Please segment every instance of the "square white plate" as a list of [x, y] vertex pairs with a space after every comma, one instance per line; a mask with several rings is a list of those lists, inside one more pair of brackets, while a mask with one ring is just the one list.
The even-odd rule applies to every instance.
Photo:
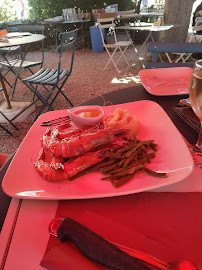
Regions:
[[142, 83], [144, 87], [150, 94], [158, 96], [182, 95], [189, 94], [189, 84], [192, 73], [192, 69], [188, 67], [172, 67], [174, 68], [144, 69], [139, 71], [139, 76]]
[[156, 156], [148, 166], [152, 170], [169, 173], [167, 178], [156, 178], [149, 175], [144, 172], [136, 174], [133, 179], [123, 186], [115, 189], [110, 182], [100, 180], [103, 175], [99, 172], [95, 172], [87, 173], [72, 181], [49, 182], [40, 177], [36, 171], [33, 164], [37, 158], [40, 148], [40, 139], [47, 128], [39, 126], [41, 122], [50, 119], [54, 119], [58, 117], [67, 115], [67, 110], [49, 112], [39, 117], [30, 130], [24, 139], [11, 164], [6, 174], [2, 184], [4, 192], [10, 196], [19, 198], [36, 199], [79, 199], [90, 198], [109, 197], [130, 194], [145, 191], [175, 183], [184, 179], [192, 172], [193, 166], [193, 160], [189, 151], [181, 135], [163, 109], [157, 103], [146, 100], [112, 106], [103, 107], [106, 115], [114, 111], [118, 107], [128, 110], [131, 114], [136, 115], [139, 122], [139, 128], [136, 137], [142, 140], [153, 139], [159, 146]]

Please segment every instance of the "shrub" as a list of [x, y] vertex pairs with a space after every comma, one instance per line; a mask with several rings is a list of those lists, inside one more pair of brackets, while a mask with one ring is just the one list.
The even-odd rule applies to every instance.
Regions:
[[5, 0], [2, 4], [1, 2], [0, 9], [0, 21], [3, 22], [9, 21], [13, 21], [17, 19], [17, 15], [12, 1], [10, 0]]
[[132, 0], [115, 0], [117, 1], [111, 0], [105, 0], [107, 1], [101, 0], [94, 1], [92, 0], [62, 0], [58, 1], [52, 0], [28, 0], [28, 3], [30, 7], [30, 18], [35, 19], [43, 19], [50, 18], [63, 15], [62, 14], [62, 9], [69, 8], [75, 8], [73, 7], [79, 8], [85, 12], [91, 12], [93, 8], [94, 9], [101, 9], [106, 7], [106, 6], [114, 4], [116, 2], [118, 5], [119, 10], [129, 10], [134, 8], [134, 4], [133, 4]]

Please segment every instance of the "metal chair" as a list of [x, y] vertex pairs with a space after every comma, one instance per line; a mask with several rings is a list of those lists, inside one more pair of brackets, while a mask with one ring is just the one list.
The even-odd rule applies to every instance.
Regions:
[[[5, 47], [0, 49], [0, 53], [3, 53], [7, 55], [8, 56], [9, 54], [12, 59], [16, 59], [16, 58], [19, 54], [19, 53], [21, 50], [21, 46], [14, 46], [10, 47]], [[9, 22], [7, 26], [7, 31], [10, 32], [18, 31], [17, 28], [17, 27], [16, 23]]]
[[[33, 75], [34, 73], [31, 68], [36, 66], [40, 66], [42, 68], [44, 60], [44, 40], [42, 40], [42, 42], [41, 59], [38, 61], [34, 61], [30, 60], [30, 61], [25, 59], [22, 64], [22, 66], [24, 69], [28, 69]], [[44, 25], [19, 25], [18, 28], [19, 31], [22, 32], [27, 31], [33, 33], [39, 33], [43, 35], [44, 35], [45, 27]], [[20, 67], [21, 61], [18, 61], [18, 62], [14, 64], [14, 67]]]
[[[38, 61], [34, 61], [25, 59], [26, 57], [26, 52], [25, 55], [22, 55], [22, 50], [19, 50], [17, 57], [11, 57], [11, 59], [10, 60], [8, 56], [10, 56], [13, 49], [11, 47], [11, 51], [8, 51], [6, 57], [3, 57], [3, 54], [2, 56], [4, 60], [0, 63], [3, 67], [8, 69], [7, 73], [4, 75], [4, 79], [9, 70], [10, 71], [16, 75], [15, 69], [16, 70], [22, 68], [26, 70], [29, 70], [31, 74], [35, 74], [32, 68], [38, 66], [42, 68], [44, 60], [44, 40], [42, 40], [42, 42], [41, 47], [42, 45], [41, 53], [41, 57]], [[27, 31], [33, 33], [39, 33], [43, 35], [44, 34], [45, 26], [43, 25], [18, 25], [18, 30], [21, 32]], [[14, 95], [16, 82], [15, 80], [15, 84], [12, 91], [12, 96]], [[11, 84], [9, 83], [7, 79], [5, 79], [5, 80], [8, 85], [12, 88]], [[0, 52], [4, 52], [2, 51], [0, 51]]]
[[[98, 24], [99, 22], [99, 27], [103, 44], [104, 47], [108, 54], [110, 59], [108, 61], [104, 68], [104, 70], [105, 70], [109, 63], [112, 62], [117, 71], [120, 72], [120, 71], [117, 66], [121, 58], [123, 57], [127, 65], [129, 66], [129, 64], [124, 54], [129, 46], [133, 44], [132, 40], [131, 39], [127, 41], [118, 41], [117, 39], [115, 27], [114, 18], [105, 18], [101, 19], [97, 19]], [[109, 29], [109, 30], [114, 36], [114, 43], [110, 44], [106, 44], [103, 34], [102, 30], [103, 28], [105, 29]], [[118, 49], [119, 52], [120, 50], [120, 56], [116, 62], [115, 62], [113, 58]], [[113, 49], [112, 53], [109, 52]]]
[[[2, 63], [6, 62], [5, 61], [5, 59], [9, 59], [10, 57], [11, 61], [15, 60], [19, 58], [21, 53], [21, 46], [13, 46], [11, 47], [5, 47], [0, 49], [0, 58], [2, 59], [0, 63], [0, 66], [3, 67], [3, 65]], [[6, 67], [5, 66], [6, 71], [4, 75], [4, 78], [5, 82], [9, 85], [10, 89], [12, 86], [8, 80], [6, 79], [6, 75], [11, 71]]]
[[[28, 78], [21, 80], [28, 84], [32, 89], [35, 94], [43, 103], [35, 119], [35, 121], [42, 112], [45, 107], [47, 107], [47, 109], [54, 110], [52, 106], [59, 93], [61, 93], [66, 100], [68, 101], [71, 106], [74, 106], [71, 102], [67, 97], [62, 90], [62, 88], [72, 72], [74, 59], [74, 55], [75, 47], [77, 36], [78, 29], [68, 32], [60, 33], [57, 38], [60, 40], [60, 44], [56, 50], [59, 55], [58, 69], [46, 68], [42, 68], [36, 73]], [[62, 70], [61, 67], [62, 53], [71, 50], [71, 54], [70, 58], [69, 69], [67, 70]], [[46, 90], [44, 95], [42, 90]], [[37, 86], [42, 86], [42, 89], [41, 89]]]

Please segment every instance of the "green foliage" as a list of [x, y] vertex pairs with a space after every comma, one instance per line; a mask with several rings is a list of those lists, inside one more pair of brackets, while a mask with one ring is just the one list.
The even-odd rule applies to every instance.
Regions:
[[117, 1], [111, 0], [94, 0], [96, 1], [90, 0], [58, 0], [60, 1], [52, 0], [28, 0], [28, 3], [30, 7], [30, 18], [33, 19], [44, 19], [51, 18], [62, 15], [62, 9], [71, 8], [75, 7], [79, 8], [85, 12], [87, 11], [90, 12], [94, 9], [99, 9], [104, 8], [109, 5], [115, 4], [116, 3], [118, 4], [118, 8], [120, 11], [123, 10], [129, 10], [134, 8], [134, 6], [132, 0], [115, 0]]
[[0, 22], [13, 21], [17, 19], [16, 13], [13, 3], [14, 2], [10, 0], [6, 0], [2, 3], [1, 1], [0, 10]]
[[[52, 0], [28, 0], [28, 4], [30, 8], [29, 11], [29, 24], [35, 21], [35, 23], [43, 23], [44, 19], [51, 18], [58, 16], [62, 16], [62, 9], [73, 8], [79, 8], [85, 12], [92, 12], [92, 9], [100, 9], [104, 8], [109, 5], [118, 4], [118, 9], [121, 11], [134, 9], [134, 5], [132, 0], [105, 0], [107, 1], [101, 0], [58, 0], [60, 1]], [[51, 47], [56, 45], [57, 35], [58, 33], [71, 30], [76, 28], [76, 27], [80, 28], [81, 25], [79, 24], [47, 24], [45, 33], [46, 37], [45, 44], [46, 47]], [[93, 21], [84, 24], [83, 29], [84, 34], [85, 38], [85, 46], [87, 47], [91, 46], [90, 35], [89, 27], [95, 23]], [[83, 32], [79, 31], [78, 38], [78, 43], [82, 43], [82, 33]]]

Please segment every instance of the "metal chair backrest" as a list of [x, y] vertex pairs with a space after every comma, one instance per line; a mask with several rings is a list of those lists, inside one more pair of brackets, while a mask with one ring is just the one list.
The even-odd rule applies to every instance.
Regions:
[[37, 32], [41, 32], [41, 34], [44, 34], [45, 28], [45, 26], [43, 25], [18, 25], [18, 30], [20, 31], [24, 31]]
[[[59, 76], [61, 68], [61, 61], [62, 53], [69, 50], [72, 50], [72, 54], [70, 63], [69, 74], [70, 75], [72, 71], [73, 66], [74, 56], [76, 42], [78, 29], [76, 29], [69, 32], [65, 32], [61, 33], [58, 35], [58, 39], [60, 40], [60, 44], [56, 49], [57, 53], [59, 53], [58, 73], [58, 77]], [[59, 81], [59, 78], [58, 79]]]
[[[24, 31], [34, 33], [39, 33], [43, 35], [44, 35], [45, 30], [45, 26], [43, 25], [18, 25], [18, 30], [21, 32], [26, 32]], [[40, 66], [43, 66], [44, 58], [44, 40], [43, 38], [41, 45], [42, 43], [42, 65]]]
[[[97, 19], [98, 24], [99, 22], [99, 27], [102, 28], [110, 28], [110, 27], [114, 28], [116, 25], [114, 22], [115, 18], [113, 17], [109, 17], [111, 18], [107, 18]], [[103, 24], [104, 23], [106, 24]]]
[[10, 32], [14, 32], [18, 31], [18, 27], [19, 23], [15, 22], [8, 22], [7, 25], [7, 31]]
[[115, 28], [116, 24], [114, 22], [115, 18], [113, 17], [109, 17], [111, 18], [107, 18], [97, 19], [98, 24], [99, 23], [98, 27], [99, 26], [100, 31], [103, 44], [105, 47], [105, 40], [103, 34], [102, 29], [111, 29], [113, 32], [114, 38], [116, 43], [117, 41], [117, 40]]

